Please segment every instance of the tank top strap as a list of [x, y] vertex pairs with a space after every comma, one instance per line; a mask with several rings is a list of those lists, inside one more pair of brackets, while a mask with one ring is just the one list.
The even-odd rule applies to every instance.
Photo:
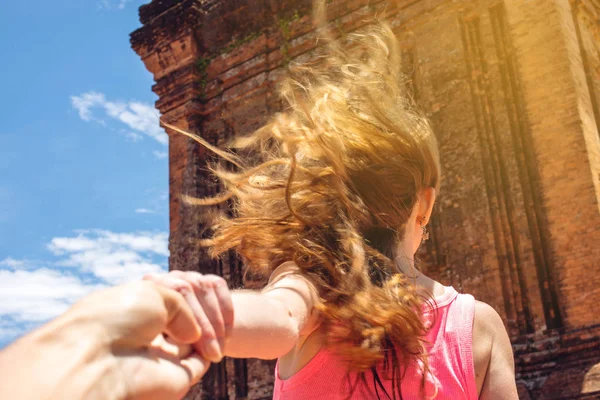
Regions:
[[475, 300], [473, 296], [468, 294], [458, 294], [458, 295], [448, 311], [448, 322], [452, 324], [456, 333], [456, 349], [459, 355], [460, 365], [456, 365], [457, 371], [461, 372], [464, 383], [466, 387], [469, 399], [478, 399], [475, 376], [473, 350], [473, 327], [475, 311]]

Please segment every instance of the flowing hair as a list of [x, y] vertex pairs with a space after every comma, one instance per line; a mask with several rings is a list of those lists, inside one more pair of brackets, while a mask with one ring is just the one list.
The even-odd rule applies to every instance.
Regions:
[[[295, 261], [301, 274], [311, 281], [319, 291], [321, 312], [328, 346], [349, 363], [349, 371], [374, 371], [374, 380], [383, 388], [374, 367], [380, 363], [391, 369], [395, 392], [400, 393], [403, 366], [415, 361], [424, 368], [422, 386], [429, 367], [424, 347], [425, 326], [421, 316], [424, 299], [410, 279], [401, 273], [396, 263], [395, 247], [403, 237], [406, 223], [422, 189], [438, 186], [440, 172], [436, 140], [428, 122], [416, 109], [405, 89], [406, 80], [401, 74], [400, 46], [390, 27], [381, 21], [337, 41], [325, 35], [318, 57], [302, 65], [292, 63], [279, 91], [285, 107], [263, 127], [247, 137], [236, 138], [228, 150], [216, 148], [200, 137], [165, 124], [169, 128], [193, 138], [235, 166], [234, 170], [217, 164], [210, 167], [223, 184], [224, 192], [216, 198], [186, 199], [191, 204], [207, 206], [229, 201], [231, 213], [213, 216], [213, 237], [202, 241], [215, 257], [234, 249], [250, 271], [265, 276], [286, 261]], [[232, 149], [252, 156], [240, 157]]]

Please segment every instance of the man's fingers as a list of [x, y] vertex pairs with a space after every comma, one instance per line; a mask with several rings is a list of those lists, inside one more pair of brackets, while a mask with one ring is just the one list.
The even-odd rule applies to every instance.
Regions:
[[[150, 276], [150, 279], [160, 284], [173, 289], [181, 293], [190, 307], [201, 330], [201, 335], [194, 345], [197, 351], [210, 361], [219, 362], [222, 358], [222, 350], [219, 345], [213, 324], [214, 322], [210, 320], [206, 313], [196, 288], [196, 284], [179, 277], [186, 277], [184, 272], [174, 271], [167, 275], [157, 276]], [[168, 333], [176, 339], [172, 331]]]
[[169, 337], [164, 335], [161, 333], [154, 339], [148, 348], [149, 353], [152, 354], [163, 356], [167, 355], [171, 357], [175, 357], [178, 359], [183, 359], [187, 357], [195, 351], [190, 344], [182, 344]]
[[190, 379], [189, 384], [190, 387], [198, 383], [207, 371], [210, 366], [210, 362], [204, 359], [203, 359], [199, 354], [195, 353], [185, 359], [181, 360], [181, 364], [186, 370]]
[[224, 279], [215, 275], [203, 275], [196, 272], [173, 271], [166, 275], [149, 275], [145, 278], [173, 289], [181, 293], [191, 308], [201, 329], [201, 340], [193, 346], [204, 357], [213, 362], [219, 362], [223, 356], [225, 342], [226, 338], [230, 336], [233, 323], [233, 306], [230, 292]]
[[150, 400], [181, 399], [189, 391], [190, 387], [199, 381], [209, 368], [210, 363], [195, 353], [184, 359], [180, 359], [171, 355], [158, 352], [153, 350], [145, 354], [137, 352], [120, 355], [118, 361], [126, 383], [127, 394], [125, 398], [129, 400]]
[[[158, 284], [156, 287], [162, 298], [167, 312], [167, 321], [165, 331], [175, 340], [184, 343], [193, 343], [198, 341], [201, 335], [201, 331], [193, 312], [185, 298], [186, 294], [186, 289], [183, 294], [180, 288], [171, 288]], [[190, 295], [194, 296], [191, 288], [187, 291], [188, 299]]]
[[[213, 362], [219, 362], [223, 356], [225, 339], [227, 336], [227, 329], [222, 312], [222, 307], [228, 308], [232, 308], [230, 295], [228, 290], [226, 281], [221, 277], [214, 275], [205, 275], [195, 272], [172, 271], [170, 275], [183, 279], [191, 283], [204, 314], [210, 327], [205, 332], [205, 320], [199, 319], [203, 334], [198, 347], [199, 352]], [[217, 286], [220, 291], [217, 296]], [[222, 302], [219, 296], [224, 299]]]

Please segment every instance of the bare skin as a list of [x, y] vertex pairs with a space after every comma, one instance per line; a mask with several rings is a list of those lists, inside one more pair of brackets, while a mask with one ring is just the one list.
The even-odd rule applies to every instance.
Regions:
[[476, 380], [480, 399], [518, 399], [518, 395], [515, 380], [515, 373], [513, 353], [509, 337], [500, 316], [492, 307], [482, 302], [476, 302], [473, 336], [473, 346]]
[[[315, 307], [318, 298], [316, 288], [298, 273], [297, 268], [293, 263], [285, 263], [272, 274], [270, 282], [262, 292], [236, 291], [231, 293], [234, 315], [232, 328], [226, 337], [212, 337], [225, 344], [220, 353], [231, 357], [272, 359], [279, 358], [279, 376], [284, 379], [291, 377], [310, 361], [324, 345], [324, 336]], [[515, 380], [511, 345], [502, 321], [494, 309], [484, 303], [476, 302], [473, 335], [473, 352], [477, 389], [481, 399], [518, 399]], [[429, 188], [421, 192], [419, 200], [406, 224], [404, 239], [397, 246], [397, 266], [406, 276], [413, 277], [416, 285], [428, 294], [439, 296], [445, 292], [443, 285], [423, 275], [413, 267], [415, 254], [422, 240], [423, 228], [429, 220], [435, 199], [435, 189]], [[200, 296], [199, 301], [205, 309], [202, 318], [213, 315], [207, 319], [218, 327], [213, 331], [225, 332], [225, 328], [218, 325], [223, 319], [218, 303], [213, 301], [209, 304]], [[202, 280], [202, 274], [177, 272], [180, 282], [193, 282], [190, 290]], [[150, 277], [157, 282], [170, 285], [162, 276]]]
[[[0, 399], [41, 400], [61, 399], [120, 400], [136, 400], [181, 399], [208, 369], [210, 363], [191, 351], [189, 346], [176, 345], [175, 343], [196, 343], [200, 337], [200, 329], [188, 304], [180, 294], [170, 289], [147, 282], [140, 282], [96, 292], [83, 299], [61, 316], [17, 341], [0, 353], [0, 368], [2, 375], [0, 382]], [[163, 332], [173, 340], [164, 340]]]
[[[519, 399], [516, 388], [513, 355], [510, 341], [502, 320], [496, 311], [490, 306], [485, 303], [477, 301], [475, 305], [475, 314], [473, 332], [473, 353], [476, 383], [480, 399]], [[279, 358], [279, 371], [281, 379], [286, 379], [292, 376], [310, 361], [320, 350], [324, 344], [324, 332], [318, 327], [318, 318], [312, 318], [299, 306], [289, 310], [298, 316], [300, 321], [306, 321], [298, 338], [297, 343], [291, 351]], [[290, 278], [283, 278], [269, 290], [271, 296], [278, 298], [284, 303], [287, 296], [284, 292], [292, 290], [296, 293], [305, 293], [304, 301], [308, 302], [312, 301], [310, 284], [304, 282], [293, 275], [293, 265], [284, 266], [285, 271], [279, 272], [285, 275], [289, 274]], [[425, 290], [431, 290], [436, 296], [444, 292], [443, 285], [421, 274], [417, 279], [417, 284]]]

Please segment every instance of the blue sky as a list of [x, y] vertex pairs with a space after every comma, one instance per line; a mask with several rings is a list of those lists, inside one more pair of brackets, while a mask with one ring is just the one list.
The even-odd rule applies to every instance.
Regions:
[[150, 91], [154, 80], [129, 45], [129, 33], [140, 26], [136, 9], [146, 1], [124, 0], [7, 1], [0, 12], [0, 46], [3, 50], [0, 72], [3, 78], [0, 102], [2, 121], [0, 131], [0, 349], [34, 327], [64, 311], [73, 301], [94, 289], [139, 278], [148, 272], [163, 270], [167, 265], [168, 211], [168, 168], [166, 135], [158, 126], [158, 114], [153, 105], [157, 97]]

